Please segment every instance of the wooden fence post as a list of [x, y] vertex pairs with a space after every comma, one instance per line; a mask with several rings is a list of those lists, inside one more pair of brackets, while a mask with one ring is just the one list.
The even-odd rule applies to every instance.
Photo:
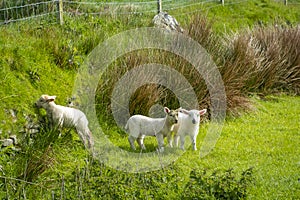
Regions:
[[224, 7], [224, 0], [220, 0], [220, 2]]
[[157, 0], [157, 4], [158, 8], [157, 6], [158, 11], [158, 15], [162, 10], [162, 0]]
[[63, 25], [64, 24], [63, 15], [63, 0], [57, 0], [57, 4], [58, 14], [58, 19], [60, 23], [60, 25]]

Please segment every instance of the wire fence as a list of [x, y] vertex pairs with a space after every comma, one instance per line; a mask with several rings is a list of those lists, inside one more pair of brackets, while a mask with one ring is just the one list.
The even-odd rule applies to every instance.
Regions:
[[[33, 0], [0, 0], [0, 25], [37, 18], [49, 17], [50, 16], [54, 17], [61, 23], [63, 23], [63, 15], [68, 15], [72, 16], [76, 15], [112, 15], [116, 16], [121, 15], [131, 15], [154, 14], [158, 12], [158, 0], [142, 0], [138, 1], [126, 0], [121, 1], [99, 0]], [[166, 12], [180, 10], [177, 15], [187, 14], [188, 8], [197, 7], [192, 11], [188, 11], [189, 13], [202, 11], [204, 9], [209, 9], [218, 6], [223, 6], [242, 3], [250, 0], [162, 0], [162, 10]], [[300, 5], [300, 1], [298, 0], [291, 1], [277, 0], [278, 3], [291, 4], [295, 5], [296, 4]]]

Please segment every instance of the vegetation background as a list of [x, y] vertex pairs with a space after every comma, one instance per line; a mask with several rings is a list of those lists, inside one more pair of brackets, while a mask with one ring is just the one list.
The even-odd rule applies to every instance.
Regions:
[[[60, 135], [57, 130], [49, 130], [45, 127], [36, 135], [24, 132], [24, 126], [28, 123], [28, 117], [37, 122], [45, 113], [34, 108], [33, 103], [43, 94], [57, 95], [57, 104], [65, 105], [71, 96], [76, 74], [87, 56], [99, 43], [120, 32], [138, 27], [153, 26], [152, 22], [155, 12], [135, 13], [132, 7], [123, 8], [128, 14], [124, 15], [113, 12], [113, 7], [104, 8], [98, 5], [70, 4], [65, 8], [64, 25], [58, 25], [56, 14], [0, 25], [0, 101], [0, 139], [16, 134], [19, 141], [17, 145], [4, 148], [0, 150], [0, 199], [205, 199], [297, 199], [300, 195], [299, 121], [300, 111], [299, 105], [300, 79], [300, 5], [300, 1], [290, 1], [286, 7], [281, 1], [261, 0], [251, 1], [227, 1], [223, 7], [216, 1], [171, 9], [167, 12], [177, 19], [187, 34], [206, 48], [217, 65], [224, 81], [227, 98], [227, 116], [221, 136], [213, 152], [204, 158], [199, 159], [199, 154], [188, 149], [182, 156], [168, 167], [154, 172], [129, 174], [105, 166], [101, 161], [91, 157], [73, 130], [66, 130]], [[107, 137], [116, 145], [130, 151], [126, 133], [119, 129], [114, 123], [110, 108], [110, 100], [111, 92], [116, 81], [130, 69], [150, 61], [172, 66], [187, 78], [196, 92], [201, 107], [210, 108], [210, 97], [204, 81], [186, 61], [170, 53], [157, 50], [144, 50], [130, 53], [116, 60], [102, 76], [95, 99], [98, 117]], [[179, 105], [167, 88], [149, 84], [136, 91], [130, 103], [130, 112], [147, 114], [151, 106], [157, 103], [174, 108]], [[2, 0], [0, 14], [2, 23], [5, 17], [2, 9], [7, 6], [20, 6], [24, 2]], [[200, 146], [210, 122], [208, 118], [202, 122], [197, 146]], [[156, 141], [150, 138], [145, 141], [149, 151], [155, 151]]]

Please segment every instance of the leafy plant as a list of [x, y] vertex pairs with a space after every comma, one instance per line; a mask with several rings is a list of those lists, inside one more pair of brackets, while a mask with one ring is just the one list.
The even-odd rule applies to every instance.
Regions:
[[240, 178], [234, 173], [233, 169], [229, 169], [223, 173], [216, 171], [209, 175], [205, 170], [201, 171], [197, 170], [192, 170], [190, 173], [190, 179], [185, 188], [183, 195], [183, 199], [245, 199], [247, 196], [247, 189], [253, 181], [252, 172], [253, 174], [253, 168], [250, 168], [244, 171], [243, 171]]

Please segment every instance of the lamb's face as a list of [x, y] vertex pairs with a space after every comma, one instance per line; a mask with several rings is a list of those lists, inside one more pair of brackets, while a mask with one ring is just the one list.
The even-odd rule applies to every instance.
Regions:
[[54, 101], [56, 97], [54, 96], [43, 95], [35, 102], [35, 106], [38, 108], [47, 108], [49, 104], [49, 102]]
[[188, 115], [190, 119], [193, 124], [198, 124], [200, 121], [200, 115], [198, 110], [190, 110], [188, 114]]
[[167, 115], [167, 119], [169, 123], [174, 124], [178, 123], [178, 110], [171, 110], [167, 108], [165, 108], [165, 112]]
[[184, 109], [180, 109], [180, 113], [181, 112], [188, 116], [188, 117], [192, 124], [199, 124], [200, 122], [200, 115], [201, 115], [205, 114], [207, 110], [205, 109], [198, 111], [200, 110], [192, 110], [188, 111]]
[[174, 124], [178, 123], [178, 111], [174, 110], [170, 110], [170, 112], [168, 114], [168, 118], [171, 123]]

